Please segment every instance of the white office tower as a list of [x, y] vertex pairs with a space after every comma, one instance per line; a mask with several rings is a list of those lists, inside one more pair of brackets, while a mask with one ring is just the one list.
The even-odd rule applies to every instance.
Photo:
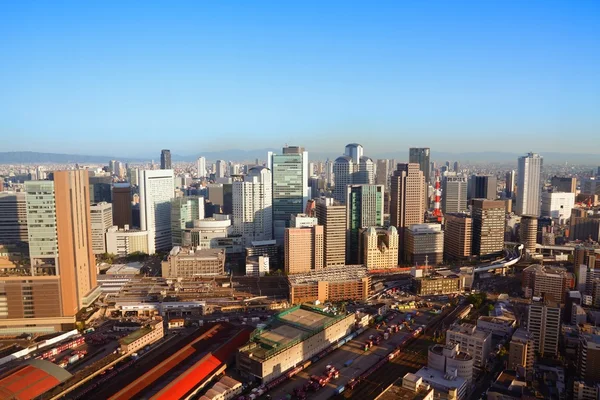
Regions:
[[372, 159], [363, 155], [363, 147], [359, 144], [353, 143], [346, 146], [344, 155], [337, 158], [334, 163], [333, 170], [335, 184], [333, 198], [343, 204], [346, 202], [346, 189], [347, 185], [358, 184], [375, 184], [375, 165]]
[[293, 146], [287, 146], [283, 148], [283, 154], [278, 155], [268, 151], [267, 163], [272, 175], [272, 198], [273, 220], [273, 233], [278, 245], [284, 245], [285, 228], [290, 226], [291, 216], [296, 214], [303, 213], [310, 196], [310, 192], [308, 184], [308, 152], [301, 147]]
[[327, 185], [330, 187], [334, 186], [334, 162], [328, 159], [327, 160], [325, 164], [325, 177]]
[[206, 177], [206, 158], [204, 157], [199, 157], [197, 160], [197, 176], [198, 178], [202, 178]]
[[272, 182], [272, 176], [271, 172], [268, 168], [260, 166], [250, 168], [242, 183], [240, 180], [233, 183], [233, 192], [232, 196], [233, 210], [233, 234], [242, 236], [244, 245], [248, 246], [254, 241], [272, 240], [273, 236]]
[[468, 181], [466, 176], [458, 175], [455, 173], [447, 173], [444, 177], [442, 183], [442, 210], [444, 214], [451, 213], [463, 213], [467, 211], [467, 195]]
[[216, 163], [215, 178], [222, 178], [226, 176], [227, 167], [227, 163], [223, 160], [217, 160]]
[[153, 254], [158, 251], [171, 250], [171, 201], [174, 197], [174, 177], [172, 168], [164, 170], [141, 170], [138, 177], [140, 201], [140, 220], [141, 230], [148, 231], [148, 248], [149, 254]]
[[535, 343], [535, 348], [538, 353], [543, 356], [557, 356], [558, 350], [561, 312], [560, 305], [557, 303], [538, 298], [534, 298], [534, 300], [529, 306], [527, 330], [532, 333]]
[[533, 153], [530, 153], [518, 159], [518, 176], [517, 191], [516, 214], [521, 215], [529, 215], [540, 216], [541, 190], [542, 185], [541, 176], [541, 172], [543, 164], [543, 159], [539, 154]]
[[575, 193], [565, 192], [543, 192], [542, 195], [541, 216], [550, 217], [558, 224], [562, 225], [567, 223], [570, 219], [571, 215], [571, 211], [575, 204]]

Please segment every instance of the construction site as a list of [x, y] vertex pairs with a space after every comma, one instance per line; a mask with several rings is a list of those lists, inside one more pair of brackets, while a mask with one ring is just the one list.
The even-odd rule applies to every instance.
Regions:
[[311, 302], [317, 300], [321, 302], [331, 301], [333, 302], [347, 300], [364, 300], [368, 297], [371, 286], [371, 279], [365, 266], [361, 265], [345, 265], [347, 266], [333, 267], [311, 271], [306, 273], [290, 275], [287, 277], [289, 284], [289, 296], [291, 304], [300, 304], [306, 302]]

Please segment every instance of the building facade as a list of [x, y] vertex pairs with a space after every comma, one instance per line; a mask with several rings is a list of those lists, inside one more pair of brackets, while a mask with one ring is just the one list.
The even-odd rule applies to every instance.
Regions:
[[541, 208], [541, 216], [546, 217], [550, 217], [558, 224], [562, 225], [567, 223], [571, 216], [571, 211], [575, 204], [575, 192], [543, 192], [541, 197], [542, 201]]
[[192, 248], [175, 246], [171, 251], [166, 261], [162, 261], [162, 276], [165, 278], [191, 278], [207, 276], [219, 276], [225, 274], [225, 250], [215, 249], [195, 250]]
[[399, 236], [396, 228], [392, 226], [386, 229], [380, 228], [370, 227], [362, 231], [362, 253], [360, 258], [362, 263], [370, 270], [393, 268], [398, 267], [398, 258]]
[[444, 214], [451, 213], [465, 213], [468, 209], [467, 204], [468, 182], [466, 177], [461, 175], [452, 175], [446, 174], [442, 181], [442, 202], [441, 206]]
[[307, 302], [313, 302], [317, 300], [323, 303], [328, 301], [335, 302], [352, 300], [359, 301], [365, 301], [369, 295], [371, 282], [370, 278], [365, 267], [361, 265], [354, 266], [340, 266], [317, 270], [313, 270], [303, 274], [289, 275], [288, 279], [290, 290], [289, 296], [291, 304], [301, 304]]
[[106, 243], [105, 236], [106, 232], [113, 224], [112, 206], [110, 203], [103, 202], [90, 205], [90, 215], [92, 238], [92, 249], [94, 254], [101, 254], [106, 253]]
[[530, 153], [518, 159], [518, 174], [516, 210], [514, 211], [519, 215], [531, 215], [540, 216], [541, 187], [543, 183], [541, 179], [541, 174], [543, 163], [543, 159], [539, 154], [533, 153]]
[[0, 244], [7, 244], [26, 243], [28, 240], [27, 225], [27, 216], [26, 195], [22, 192], [2, 192], [0, 195]]
[[504, 201], [476, 199], [473, 202], [472, 216], [473, 220], [473, 231], [472, 246], [473, 254], [479, 256], [484, 256], [497, 253], [501, 253], [504, 247], [505, 215], [505, 205]]
[[346, 207], [337, 203], [332, 199], [323, 197], [316, 200], [315, 211], [315, 215], [319, 225], [322, 225], [324, 230], [324, 267], [340, 266], [345, 265], [346, 253]]
[[171, 229], [171, 201], [174, 197], [174, 183], [173, 170], [167, 169], [163, 170], [139, 170], [140, 212], [140, 229], [148, 232], [148, 246], [149, 254], [153, 254], [159, 251], [169, 250], [172, 244]]
[[444, 255], [447, 260], [455, 260], [466, 259], [470, 257], [472, 253], [472, 218], [466, 214], [445, 214], [444, 245]]
[[233, 230], [234, 234], [239, 235], [243, 238], [243, 244], [248, 245], [254, 241], [273, 240], [273, 219], [272, 196], [272, 175], [270, 170], [265, 167], [253, 167], [248, 172], [243, 182], [233, 182]]
[[556, 356], [558, 353], [561, 317], [561, 310], [559, 304], [551, 301], [542, 299], [541, 301], [534, 301], [529, 305], [527, 329], [532, 334], [535, 344], [535, 350], [543, 356]]
[[194, 227], [194, 221], [204, 219], [204, 197], [190, 196], [188, 197], [179, 197], [171, 200], [171, 215], [170, 219], [171, 223], [171, 238], [172, 246], [183, 246], [183, 236], [185, 229]]
[[474, 359], [474, 366], [481, 368], [486, 368], [488, 356], [489, 356], [492, 349], [492, 341], [491, 334], [477, 329], [476, 325], [465, 323], [452, 325], [446, 332], [446, 344], [453, 343], [457, 343], [460, 345], [460, 349], [470, 354]]
[[106, 252], [121, 257], [125, 257], [134, 253], [141, 253], [148, 254], [148, 233], [145, 231], [136, 230], [127, 228], [121, 229], [116, 226], [109, 227], [106, 233]]
[[292, 274], [305, 273], [317, 269], [322, 269], [324, 261], [323, 253], [324, 247], [324, 230], [322, 225], [315, 225], [311, 227], [295, 228], [288, 228], [285, 230], [284, 263], [286, 274]]
[[333, 169], [335, 185], [333, 195], [334, 199], [342, 204], [346, 204], [347, 196], [346, 186], [356, 184], [364, 184], [371, 185], [375, 183], [375, 165], [372, 159], [363, 155], [363, 147], [359, 144], [354, 143], [346, 146], [345, 152], [343, 156], [337, 158], [334, 163]]
[[381, 185], [346, 185], [346, 203], [347, 211], [346, 230], [347, 234], [346, 249], [346, 260], [348, 264], [357, 264], [359, 251], [359, 238], [361, 229], [373, 226], [383, 226], [383, 219], [384, 187]]
[[426, 264], [431, 265], [440, 264], [443, 262], [444, 246], [444, 235], [440, 224], [430, 223], [425, 224], [415, 224], [411, 225], [406, 229], [404, 253], [404, 261], [411, 265], [422, 265]]
[[512, 336], [509, 347], [508, 368], [516, 371], [518, 367], [523, 367], [529, 375], [533, 374], [533, 368], [535, 357], [535, 342], [532, 334], [525, 329], [519, 327]]
[[112, 195], [113, 200], [112, 205], [113, 224], [121, 228], [125, 228], [125, 224], [132, 228], [132, 201], [131, 184], [126, 182], [122, 182], [113, 184]]
[[161, 151], [161, 169], [164, 170], [168, 170], [172, 169], [171, 157], [171, 153], [169, 149], [164, 149], [162, 150]]

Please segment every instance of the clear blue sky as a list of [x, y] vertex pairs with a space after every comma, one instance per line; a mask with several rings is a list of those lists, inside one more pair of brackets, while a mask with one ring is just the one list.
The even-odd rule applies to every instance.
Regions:
[[171, 148], [175, 154], [194, 154], [212, 150], [278, 147], [285, 143], [303, 145], [312, 151], [342, 150], [346, 142], [362, 142], [368, 154], [425, 145], [453, 152], [486, 150], [600, 152], [600, 1], [401, 1], [360, 3], [347, 1], [238, 1], [172, 1], [168, 2], [78, 1], [41, 2], [7, 1], [0, 3], [0, 149], [131, 156], [155, 154], [162, 148]]

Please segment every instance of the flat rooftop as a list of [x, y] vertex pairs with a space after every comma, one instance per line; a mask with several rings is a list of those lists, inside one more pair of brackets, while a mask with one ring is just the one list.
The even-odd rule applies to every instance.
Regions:
[[322, 326], [327, 322], [333, 319], [332, 317], [303, 309], [298, 309], [278, 318], [288, 323], [295, 325], [299, 325], [304, 328], [312, 331], [317, 329]]
[[465, 379], [458, 377], [452, 378], [452, 380], [445, 379], [445, 373], [428, 367], [423, 367], [414, 374], [417, 376], [423, 378], [423, 381], [428, 383], [435, 388], [460, 388], [466, 385]]
[[318, 283], [319, 281], [336, 282], [343, 282], [359, 280], [368, 276], [367, 268], [362, 265], [345, 265], [347, 266], [335, 267], [330, 267], [318, 270], [313, 270], [307, 273], [301, 274], [297, 274], [288, 276], [288, 279], [291, 285], [314, 284]]
[[265, 332], [260, 335], [260, 340], [275, 343], [279, 346], [284, 346], [289, 343], [301, 337], [305, 332], [301, 330], [288, 325], [282, 325], [270, 330]]
[[512, 325], [516, 322], [515, 319], [503, 317], [485, 316], [481, 316], [477, 319], [482, 321], [496, 324], [503, 325], [511, 326]]
[[148, 327], [144, 327], [135, 331], [123, 338], [119, 340], [120, 344], [123, 344], [128, 345], [132, 343], [152, 331], [152, 328]]

